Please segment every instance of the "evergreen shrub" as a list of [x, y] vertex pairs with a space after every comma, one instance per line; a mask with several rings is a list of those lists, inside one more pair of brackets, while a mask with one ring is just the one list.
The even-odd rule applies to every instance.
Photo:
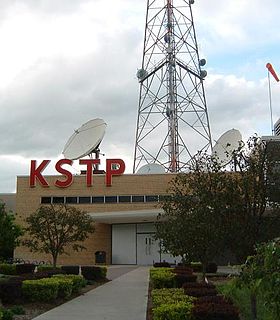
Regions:
[[34, 265], [36, 264], [27, 263], [23, 263], [25, 264], [16, 264], [16, 273], [17, 275], [26, 274], [33, 274], [36, 266]]
[[76, 265], [64, 265], [66, 266], [61, 266], [61, 268], [65, 273], [66, 274], [70, 274], [79, 275], [80, 270], [80, 266]]
[[171, 268], [152, 268], [150, 271], [150, 278], [152, 285], [154, 289], [168, 288], [172, 288], [175, 287], [175, 276], [177, 276], [173, 273]]
[[1, 264], [0, 265], [0, 274], [9, 275], [16, 275], [16, 265], [14, 264], [3, 263]]
[[191, 313], [193, 305], [192, 303], [184, 302], [176, 302], [178, 303], [168, 304], [163, 304], [153, 310], [153, 320], [191, 320], [192, 318], [192, 313]]
[[107, 269], [106, 267], [86, 266], [81, 266], [81, 273], [86, 280], [95, 281], [102, 280], [106, 278], [107, 273]]
[[71, 281], [72, 283], [72, 292], [74, 293], [78, 293], [81, 289], [82, 288], [86, 286], [86, 281], [83, 276], [77, 275], [73, 275], [57, 274], [59, 275], [54, 275], [53, 278], [58, 279], [66, 279]]
[[31, 301], [35, 301], [48, 302], [53, 301], [58, 297], [59, 283], [55, 279], [51, 278], [42, 278], [44, 279], [34, 280], [27, 280], [23, 281], [22, 286], [22, 291], [24, 298]]

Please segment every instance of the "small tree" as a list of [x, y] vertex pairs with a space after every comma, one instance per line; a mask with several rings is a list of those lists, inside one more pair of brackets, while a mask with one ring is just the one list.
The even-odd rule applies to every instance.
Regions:
[[66, 247], [70, 245], [75, 252], [86, 248], [79, 242], [83, 242], [88, 236], [90, 234], [94, 232], [93, 220], [86, 212], [79, 210], [74, 207], [70, 207], [65, 205], [52, 205], [50, 206], [41, 206], [36, 212], [32, 214], [26, 219], [27, 225], [25, 230], [28, 234], [28, 239], [22, 241], [23, 245], [29, 247], [32, 252], [41, 252], [51, 254], [53, 261], [53, 266], [56, 267], [58, 255], [67, 254]]
[[158, 217], [156, 237], [162, 240], [163, 247], [174, 255], [181, 255], [187, 263], [188, 260], [201, 261], [203, 266], [203, 274], [205, 277], [206, 266], [217, 254], [225, 249], [228, 232], [231, 227], [231, 221], [234, 220], [234, 213], [231, 209], [231, 204], [236, 201], [235, 196], [235, 175], [224, 173], [216, 158], [203, 154], [196, 158], [194, 163], [187, 174], [178, 174], [175, 179], [171, 181], [170, 194], [163, 202], [164, 213]]
[[271, 319], [278, 319], [280, 312], [280, 288], [279, 284], [280, 278], [280, 239], [276, 239], [269, 242], [257, 246], [254, 255], [247, 258], [246, 263], [242, 266], [242, 270], [238, 280], [237, 285], [241, 287], [247, 287], [250, 291], [251, 306], [252, 316], [254, 320], [257, 320], [257, 300], [258, 294], [261, 296], [266, 308], [271, 314]]
[[239, 193], [239, 202], [231, 204], [237, 206], [235, 211], [237, 212], [235, 223], [235, 228], [238, 232], [232, 232], [232, 238], [229, 245], [240, 261], [244, 262], [247, 256], [252, 254], [257, 243], [265, 242], [279, 236], [280, 217], [279, 202], [280, 204], [279, 191], [280, 172], [277, 168], [277, 163], [280, 153], [274, 147], [279, 145], [270, 145], [270, 142], [263, 142], [259, 137], [255, 136], [248, 139], [247, 143], [240, 144], [240, 147], [234, 152], [231, 163], [232, 170], [238, 176], [236, 189]]
[[19, 237], [23, 234], [22, 230], [19, 225], [18, 226], [15, 222], [15, 217], [13, 213], [6, 210], [5, 204], [1, 202], [0, 203], [0, 258], [4, 259], [11, 258], [13, 255], [13, 251], [15, 247], [19, 245]]

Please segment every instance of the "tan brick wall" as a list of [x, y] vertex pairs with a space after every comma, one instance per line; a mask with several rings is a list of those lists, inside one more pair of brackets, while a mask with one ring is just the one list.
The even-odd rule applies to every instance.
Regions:
[[[41, 187], [39, 183], [33, 188], [29, 188], [29, 177], [17, 177], [17, 183], [16, 206], [17, 218], [17, 222], [23, 225], [26, 218], [40, 206], [41, 197], [52, 196], [89, 196], [132, 195], [144, 195], [167, 194], [168, 182], [176, 176], [172, 174], [139, 175], [127, 174], [129, 175], [113, 176], [113, 182], [111, 187], [106, 187], [105, 182], [105, 175], [93, 175], [93, 187], [86, 187], [86, 177], [78, 175], [74, 177], [74, 182], [69, 188], [59, 188], [54, 186], [54, 182], [58, 179], [63, 180], [63, 176], [47, 176], [45, 177], [51, 186], [47, 188]], [[111, 263], [111, 225], [98, 223], [96, 227], [95, 233], [88, 238], [83, 245], [88, 249], [81, 252], [74, 252], [69, 248], [70, 255], [64, 255], [59, 258], [59, 264], [92, 264], [95, 262], [94, 253], [100, 250], [105, 251], [107, 255], [107, 263]], [[111, 204], [77, 204], [76, 207], [87, 212], [107, 212], [151, 209], [155, 208], [156, 203], [115, 203]], [[28, 248], [20, 247], [15, 250], [15, 256], [21, 258], [28, 260], [50, 260], [52, 259], [44, 254], [35, 254], [30, 252]]]

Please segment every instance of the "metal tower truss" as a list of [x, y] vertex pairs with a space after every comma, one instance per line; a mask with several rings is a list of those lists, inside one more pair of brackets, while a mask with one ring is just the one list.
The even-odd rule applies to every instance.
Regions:
[[140, 166], [150, 163], [157, 163], [163, 166], [167, 172], [181, 172], [186, 170], [190, 161], [197, 152], [211, 148], [211, 136], [203, 83], [207, 72], [201, 69], [206, 63], [205, 59], [199, 59], [198, 48], [193, 20], [192, 9], [193, 0], [147, 0], [147, 7], [142, 67], [138, 70], [137, 75], [140, 85], [139, 107], [138, 113], [133, 171], [136, 172]]

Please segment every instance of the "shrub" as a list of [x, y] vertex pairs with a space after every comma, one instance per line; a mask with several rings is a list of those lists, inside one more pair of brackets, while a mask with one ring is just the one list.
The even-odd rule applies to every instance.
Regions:
[[192, 303], [182, 302], [177, 302], [179, 303], [169, 304], [163, 304], [153, 310], [153, 320], [188, 320], [192, 319], [191, 311], [193, 306]]
[[193, 268], [193, 272], [202, 272], [202, 263], [200, 262], [191, 262], [190, 266], [191, 268], [192, 270]]
[[185, 266], [176, 266], [173, 270], [174, 273], [179, 274], [193, 274], [193, 269], [189, 267]]
[[106, 278], [107, 272], [107, 268], [105, 267], [86, 266], [81, 266], [81, 273], [87, 281], [88, 280], [101, 280]]
[[76, 265], [72, 266], [68, 265], [70, 266], [61, 266], [61, 268], [65, 273], [66, 274], [70, 274], [79, 275], [80, 269], [80, 267]]
[[175, 275], [171, 270], [173, 269], [165, 268], [157, 268], [155, 269], [151, 269], [150, 273], [150, 277], [153, 288], [157, 289], [166, 288], [171, 288], [175, 286]]
[[175, 279], [176, 287], [180, 288], [182, 287], [184, 283], [192, 283], [197, 281], [197, 276], [192, 274], [176, 274]]
[[66, 299], [70, 297], [72, 293], [73, 289], [73, 282], [71, 279], [63, 278], [53, 278], [54, 281], [57, 281], [58, 285], [58, 297], [62, 298], [66, 298]]
[[9, 309], [2, 309], [2, 315], [3, 313], [2, 318], [2, 320], [13, 320], [13, 315], [14, 315], [12, 311]]
[[215, 296], [205, 296], [197, 298], [194, 303], [196, 304], [207, 303], [225, 304], [224, 303], [232, 304], [232, 301], [227, 299], [222, 295], [217, 295]]
[[15, 264], [11, 264], [3, 263], [4, 264], [0, 264], [0, 274], [9, 275], [16, 275], [16, 266]]
[[222, 302], [218, 303], [207, 303], [201, 302], [203, 303], [198, 303], [194, 305], [193, 311], [193, 315], [196, 320], [218, 320], [216, 319], [223, 320], [239, 320], [239, 314], [237, 309], [231, 304], [224, 302], [223, 304]]
[[25, 313], [25, 312], [24, 308], [20, 305], [16, 305], [10, 308], [12, 309], [10, 309], [13, 313], [15, 315], [24, 315]]
[[27, 299], [31, 301], [36, 301], [47, 302], [55, 300], [57, 298], [58, 294], [59, 285], [58, 282], [51, 278], [44, 278], [46, 279], [32, 280], [27, 280], [23, 281], [22, 286], [22, 290], [23, 296]]
[[155, 289], [151, 291], [152, 304], [153, 308], [159, 307], [160, 305], [165, 304], [171, 304], [179, 302], [193, 302], [195, 298], [185, 295], [183, 289], [175, 288], [171, 288], [169, 289], [165, 288], [163, 289]]
[[21, 289], [22, 285], [22, 281], [18, 279], [14, 278], [16, 279], [11, 278], [6, 281], [0, 282], [0, 299], [1, 299], [3, 303], [14, 303], [22, 300], [22, 293]]
[[157, 262], [153, 264], [153, 267], [158, 268], [159, 267], [163, 267], [170, 268], [170, 263], [166, 262]]
[[151, 268], [150, 271], [150, 277], [153, 273], [164, 272], [172, 272], [173, 269], [168, 267], [162, 267], [160, 268]]
[[212, 296], [217, 295], [218, 292], [213, 284], [201, 283], [184, 283], [183, 287], [185, 294], [191, 296], [195, 297]]
[[57, 269], [61, 270], [61, 267], [60, 266], [56, 266], [54, 269], [54, 266], [49, 264], [40, 264], [42, 265], [38, 265], [37, 268], [37, 272], [41, 272], [53, 270], [59, 270]]
[[213, 262], [211, 262], [207, 264], [206, 268], [206, 272], [209, 273], [216, 273], [218, 268], [217, 264]]
[[54, 275], [53, 278], [58, 278], [71, 280], [72, 284], [72, 292], [74, 293], [78, 293], [81, 289], [83, 287], [86, 285], [86, 281], [83, 276], [77, 275], [65, 275], [62, 274], [58, 275]]
[[35, 268], [35, 264], [26, 263], [24, 264], [16, 264], [16, 274], [18, 275], [25, 274], [34, 273]]

